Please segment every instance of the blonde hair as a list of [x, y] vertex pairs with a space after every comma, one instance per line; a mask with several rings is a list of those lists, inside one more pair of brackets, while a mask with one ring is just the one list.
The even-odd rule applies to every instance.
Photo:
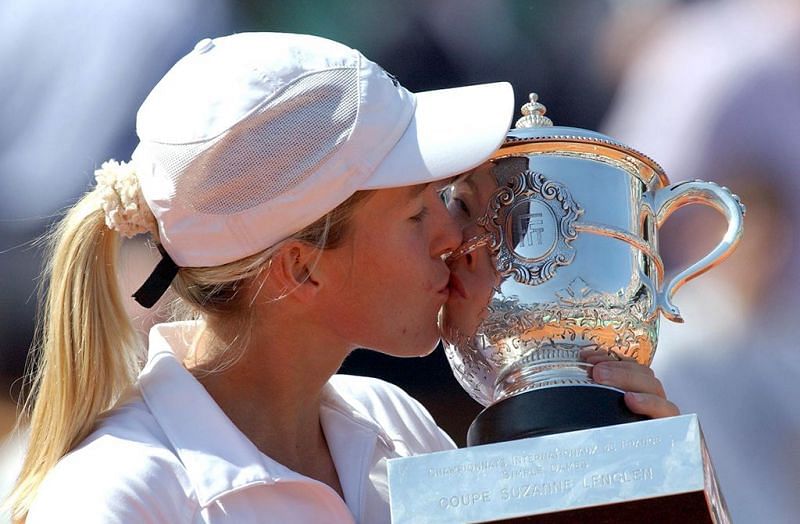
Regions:
[[[144, 361], [144, 349], [126, 314], [120, 294], [116, 271], [120, 234], [107, 226], [107, 215], [103, 208], [104, 190], [99, 187], [85, 195], [72, 207], [50, 235], [42, 285], [37, 335], [29, 362], [27, 393], [22, 412], [30, 420], [30, 440], [20, 474], [8, 501], [14, 520], [24, 520], [44, 478], [57, 462], [91, 433], [101, 413], [113, 407], [124, 390], [134, 383]], [[276, 246], [247, 258], [217, 267], [180, 269], [171, 287], [190, 316], [237, 322], [246, 327], [252, 320], [240, 289], [265, 268], [276, 250]], [[338, 246], [344, 238], [352, 211], [370, 192], [358, 192], [334, 210], [292, 237], [326, 249]]]

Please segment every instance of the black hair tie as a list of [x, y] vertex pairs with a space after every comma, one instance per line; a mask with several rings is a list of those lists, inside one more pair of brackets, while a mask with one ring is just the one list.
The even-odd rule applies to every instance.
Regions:
[[179, 269], [167, 252], [163, 248], [159, 243], [157, 247], [162, 257], [161, 261], [158, 263], [148, 278], [136, 292], [131, 296], [142, 306], [149, 309], [162, 297], [174, 279]]

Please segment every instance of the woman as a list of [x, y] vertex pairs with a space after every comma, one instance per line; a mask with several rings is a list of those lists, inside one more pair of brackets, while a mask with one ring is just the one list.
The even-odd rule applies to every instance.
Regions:
[[[349, 352], [360, 346], [402, 357], [429, 354], [438, 340], [436, 313], [449, 297], [449, 270], [442, 258], [461, 244], [462, 234], [438, 194], [450, 178], [481, 164], [502, 141], [512, 116], [513, 97], [509, 84], [490, 84], [414, 95], [401, 87], [396, 79], [356, 51], [325, 39], [301, 35], [252, 33], [202, 41], [167, 74], [146, 99], [136, 118], [140, 142], [130, 164], [107, 163], [96, 173], [97, 187], [74, 206], [56, 231], [32, 414], [30, 450], [13, 497], [17, 517], [33, 522], [388, 522], [389, 514], [385, 459], [450, 448], [453, 444], [418, 403], [393, 386], [374, 379], [333, 375]], [[151, 233], [164, 258], [134, 297], [151, 306], [170, 285], [192, 320], [153, 327], [146, 358], [139, 349], [117, 292], [114, 257], [120, 234]], [[671, 407], [646, 369], [630, 368], [617, 385], [652, 395], [642, 412], [654, 415]]]

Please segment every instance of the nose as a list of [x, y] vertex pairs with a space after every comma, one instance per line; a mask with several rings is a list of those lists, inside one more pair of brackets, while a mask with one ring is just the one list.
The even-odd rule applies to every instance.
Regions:
[[474, 268], [475, 257], [472, 253], [477, 250], [484, 248], [492, 243], [493, 239], [493, 235], [487, 231], [477, 234], [470, 234], [470, 232], [474, 232], [474, 228], [466, 228], [462, 230], [462, 243], [458, 248], [447, 256], [447, 262], [451, 265], [462, 259], [466, 259], [467, 265]]
[[454, 217], [445, 209], [439, 213], [440, 218], [439, 222], [440, 226], [437, 231], [432, 248], [432, 254], [436, 257], [441, 257], [452, 252], [462, 244], [463, 238], [462, 227]]

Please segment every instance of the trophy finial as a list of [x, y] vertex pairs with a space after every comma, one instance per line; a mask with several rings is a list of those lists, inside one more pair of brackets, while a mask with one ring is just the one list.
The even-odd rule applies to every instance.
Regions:
[[521, 107], [522, 117], [516, 121], [515, 126], [517, 128], [546, 127], [552, 127], [553, 123], [549, 118], [545, 117], [546, 107], [542, 104], [538, 102], [538, 95], [535, 93], [529, 93], [529, 102], [525, 104]]

